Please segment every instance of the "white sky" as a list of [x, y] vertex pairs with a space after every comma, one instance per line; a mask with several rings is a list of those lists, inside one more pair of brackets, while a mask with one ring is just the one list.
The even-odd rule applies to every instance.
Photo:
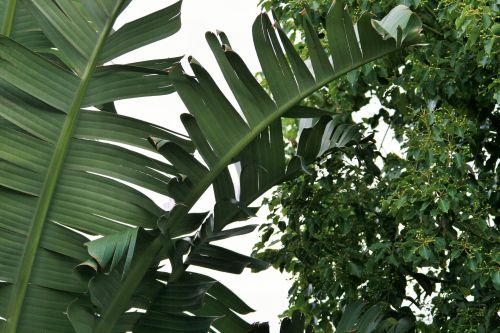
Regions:
[[[253, 46], [251, 28], [253, 21], [258, 13], [257, 0], [184, 0], [182, 11], [182, 29], [176, 34], [166, 39], [130, 53], [117, 59], [115, 63], [127, 63], [149, 59], [172, 57], [182, 55], [190, 55], [197, 59], [212, 75], [226, 95], [230, 94], [204, 37], [206, 31], [223, 30], [228, 36], [233, 48], [245, 61], [251, 72], [258, 72], [260, 68]], [[270, 321], [271, 332], [279, 331], [278, 315], [287, 308], [287, 293], [291, 283], [285, 276], [271, 268], [263, 272], [254, 274], [247, 270], [242, 275], [235, 275], [206, 270], [202, 272], [222, 282], [247, 302], [256, 312], [244, 317], [250, 322], [259, 321]], [[166, 96], [147, 98], [140, 98], [117, 102], [116, 105], [119, 113], [154, 123], [180, 132], [185, 133], [179, 118], [180, 114], [187, 111], [176, 93]], [[162, 8], [174, 2], [170, 0], [141, 1], [134, 0], [117, 21], [117, 27], [125, 23]], [[219, 244], [236, 251], [248, 255], [259, 236], [255, 233], [237, 237]], [[206, 198], [196, 206], [202, 210], [211, 209], [212, 200]], [[261, 223], [266, 214], [262, 211], [257, 218], [247, 223]], [[227, 97], [234, 101], [232, 96]]]

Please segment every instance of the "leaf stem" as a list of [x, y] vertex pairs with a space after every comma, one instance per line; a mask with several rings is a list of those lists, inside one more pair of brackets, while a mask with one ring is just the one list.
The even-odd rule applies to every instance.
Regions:
[[102, 49], [115, 21], [125, 0], [119, 0], [114, 9], [112, 14], [101, 33], [94, 49], [90, 57], [72, 101], [66, 118], [50, 162], [30, 228], [27, 236], [25, 245], [15, 280], [12, 289], [7, 307], [5, 333], [15, 333], [17, 329], [32, 271], [47, 217], [55, 191], [70, 144], [74, 129], [77, 123], [81, 105], [85, 97], [94, 69], [97, 64]]
[[390, 124], [387, 124], [387, 127], [383, 137], [379, 145], [378, 150], [380, 151], [382, 148], [385, 141], [387, 135], [390, 128]]
[[14, 21], [16, 9], [16, 4], [17, 0], [8, 0], [3, 17], [2, 26], [0, 32], [0, 34], [9, 37], [11, 36]]
[[422, 26], [426, 29], [442, 37], [444, 37], [444, 34], [440, 32], [428, 25], [424, 23], [422, 23]]

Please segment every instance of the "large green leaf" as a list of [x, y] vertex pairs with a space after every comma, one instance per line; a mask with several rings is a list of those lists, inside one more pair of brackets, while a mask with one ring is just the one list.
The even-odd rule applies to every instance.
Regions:
[[[240, 110], [233, 106], [222, 93], [208, 73], [196, 60], [190, 58], [190, 65], [195, 77], [187, 75], [179, 64], [170, 71], [170, 79], [191, 113], [180, 117], [203, 161], [198, 160], [193, 154], [174, 142], [153, 139], [157, 149], [180, 173], [168, 183], [169, 195], [176, 200], [176, 206], [160, 220], [157, 247], [161, 257], [154, 259], [138, 254], [136, 263], [131, 265], [131, 271], [122, 281], [123, 288], [115, 294], [116, 301], [101, 313], [97, 332], [108, 332], [123, 319], [122, 315], [130, 306], [129, 300], [135, 295], [135, 290], [129, 286], [137, 286], [147, 272], [140, 273], [140, 265], [147, 268], [162, 259], [169, 258], [173, 267], [168, 283], [181, 283], [188, 278], [187, 268], [192, 264], [238, 274], [245, 266], [261, 270], [265, 265], [251, 258], [208, 243], [232, 232], [223, 229], [230, 223], [247, 219], [253, 212], [249, 205], [271, 187], [304, 171], [318, 157], [357, 141], [361, 137], [356, 127], [348, 124], [339, 115], [322, 117], [313, 127], [302, 132], [296, 156], [286, 161], [280, 118], [291, 112], [302, 115], [309, 109], [298, 106], [304, 98], [336, 78], [366, 63], [417, 42], [420, 36], [420, 22], [411, 11], [403, 6], [396, 7], [383, 21], [372, 21], [366, 13], [354, 27], [341, 1], [337, 1], [328, 13], [327, 26], [332, 48], [329, 53], [334, 57], [331, 63], [308, 19], [303, 17], [313, 72], [311, 73], [286, 36], [264, 13], [254, 22], [253, 33], [256, 50], [271, 91], [272, 96], [257, 82], [240, 57], [231, 48], [227, 38], [222, 32], [218, 36], [207, 32], [207, 40], [219, 64], [221, 70], [239, 105]], [[216, 201], [213, 213], [207, 217], [195, 216], [190, 210], [200, 197], [212, 185]], [[223, 318], [215, 321], [214, 327], [225, 332], [233, 332], [238, 319], [216, 326], [231, 315]], [[239, 164], [239, 195], [227, 167], [233, 163]], [[144, 304], [144, 318], [157, 311], [154, 306]], [[325, 113], [320, 110], [312, 110], [311, 118]], [[217, 307], [217, 303], [205, 298], [210, 307]], [[201, 311], [197, 314], [213, 315], [209, 310]], [[381, 27], [388, 33], [379, 34]], [[242, 233], [235, 231], [235, 236]]]
[[[215, 282], [209, 277], [205, 275], [194, 273], [186, 273], [183, 278], [183, 284], [187, 284], [202, 285], [208, 283], [212, 284], [206, 292], [202, 303], [199, 303], [188, 311], [198, 316], [205, 316], [217, 318], [211, 326], [223, 332], [247, 332], [251, 325], [239, 316], [254, 311], [236, 295], [225, 286], [219, 282]], [[156, 276], [161, 279], [162, 277], [168, 279], [169, 275], [160, 273]], [[150, 310], [157, 311], [160, 309], [153, 305]], [[158, 299], [158, 295], [153, 295], [154, 299]], [[160, 299], [164, 297], [159, 293]], [[174, 289], [177, 284], [173, 283]], [[177, 310], [182, 309], [180, 306]]]
[[[207, 332], [212, 323], [216, 328], [231, 328], [235, 332], [244, 332], [251, 326], [237, 314], [247, 314], [252, 311], [240, 298], [223, 285], [207, 276], [195, 273], [187, 273], [183, 281], [176, 283], [166, 283], [171, 274], [150, 270], [137, 286], [128, 306], [135, 308], [148, 308], [150, 314], [130, 313], [123, 314], [117, 319], [117, 323], [111, 331], [128, 331], [141, 332], [145, 330], [153, 330], [169, 332], [183, 329], [187, 331], [191, 329], [195, 332]], [[117, 271], [113, 271], [108, 274], [99, 275], [92, 279], [89, 287], [90, 297], [94, 306], [102, 310], [112, 305], [113, 297], [122, 287], [123, 281]], [[98, 325], [103, 321], [94, 316], [90, 299], [83, 298], [69, 306], [68, 313], [71, 322], [77, 333], [92, 332], [97, 331], [106, 325]], [[197, 316], [184, 316], [185, 310]]]
[[[241, 59], [231, 48], [226, 36], [207, 33], [207, 40], [217, 60], [227, 82], [241, 109], [243, 116], [227, 100], [204, 69], [193, 59], [190, 66], [196, 77], [191, 77], [183, 73], [180, 67], [174, 67], [171, 74], [174, 85], [192, 115], [183, 118], [186, 128], [207, 166], [200, 166], [196, 175], [188, 173], [186, 161], [193, 160], [187, 152], [170, 148], [160, 150], [184, 176], [181, 181], [171, 180], [177, 191], [176, 200], [180, 207], [171, 214], [165, 228], [166, 232], [176, 226], [209, 185], [213, 183], [217, 202], [235, 201], [239, 204], [227, 205], [223, 215], [236, 216], [238, 211], [250, 204], [271, 187], [303, 171], [305, 166], [317, 157], [335, 148], [342, 147], [359, 137], [355, 128], [342, 123], [338, 116], [323, 118], [312, 128], [302, 132], [296, 156], [286, 165], [280, 117], [310, 94], [332, 80], [363, 64], [419, 40], [419, 22], [408, 8], [399, 5], [384, 20], [371, 22], [390, 31], [403, 31], [403, 38], [386, 39], [374, 29], [365, 14], [354, 27], [347, 23], [348, 13], [338, 0], [329, 11], [327, 22], [329, 38], [337, 41], [330, 43], [333, 65], [329, 61], [309, 23], [308, 18], [304, 15], [304, 24], [311, 34], [305, 38], [309, 46], [314, 76], [309, 71], [279, 27], [273, 26], [267, 15], [263, 14], [258, 17], [253, 26], [253, 33], [256, 50], [264, 73], [272, 93], [272, 97], [257, 83]], [[225, 191], [226, 196], [218, 194], [218, 187], [232, 187], [231, 178], [220, 179], [229, 163], [239, 162], [240, 168], [240, 197], [235, 199], [233, 191]], [[186, 263], [206, 264], [197, 254], [208, 246], [200, 235], [194, 242], [194, 246]], [[212, 264], [225, 271], [224, 259]], [[216, 232], [235, 219], [229, 218], [225, 223], [217, 225]], [[236, 273], [237, 265], [233, 264]]]
[[[109, 0], [79, 1], [0, 0], [1, 17], [0, 56], [0, 229], [0, 281], [0, 332], [71, 332], [72, 328], [64, 313], [73, 299], [87, 292], [87, 281], [73, 269], [88, 258], [84, 244], [89, 241], [87, 235], [112, 235], [121, 231], [133, 236], [140, 227], [156, 230], [158, 218], [165, 213], [132, 185], [168, 195], [167, 184], [178, 171], [171, 165], [130, 147], [152, 150], [148, 136], [171, 141], [191, 152], [193, 147], [188, 138], [160, 127], [113, 113], [84, 109], [88, 107], [107, 109], [118, 99], [172, 93], [173, 87], [165, 69], [178, 59], [164, 59], [133, 64], [105, 66], [103, 62], [177, 32], [180, 26], [180, 2], [113, 31], [112, 27], [117, 17], [130, 1], [113, 1]], [[130, 236], [128, 242], [114, 248], [113, 268], [123, 256], [131, 260], [135, 238]], [[101, 252], [93, 247], [97, 256]]]
[[[333, 66], [329, 63], [327, 55], [320, 46], [316, 34], [312, 32], [306, 40], [310, 46], [310, 52], [315, 78], [291, 46], [282, 50], [281, 44], [289, 45], [289, 41], [279, 28], [272, 25], [267, 15], [263, 14], [258, 17], [253, 26], [253, 33], [256, 50], [273, 97], [269, 96], [253, 77], [239, 56], [224, 42], [228, 39], [222, 34], [219, 41], [216, 35], [207, 32], [207, 40], [240, 107], [244, 117], [226, 99], [205, 70], [193, 59], [190, 64], [196, 78], [185, 75], [180, 67], [174, 67], [170, 77], [194, 119], [188, 117], [189, 123], [186, 127], [208, 167], [203, 176], [189, 177], [182, 182], [190, 188], [187, 195], [176, 200], [187, 208], [178, 211], [177, 216], [172, 216], [170, 223], [172, 227], [177, 223], [176, 218], [187, 212], [209, 185], [213, 183], [229, 163], [237, 161], [241, 163], [241, 179], [253, 179], [253, 188], [247, 191], [242, 185], [241, 193], [246, 196], [244, 201], [251, 202], [271, 186], [279, 182], [286, 174], [286, 169], [279, 118], [303, 99], [327, 83], [357, 67], [415, 42], [419, 36], [419, 25], [414, 26], [414, 14], [405, 6], [398, 6], [382, 21], [376, 24], [385, 27], [388, 31], [401, 30], [406, 38], [400, 40], [384, 39], [372, 26], [369, 17], [365, 14], [356, 25], [347, 24], [348, 13], [339, 0], [330, 9], [327, 20], [330, 40], [342, 35], [345, 42], [333, 45], [330, 51], [334, 59]], [[181, 155], [177, 152], [165, 154], [168, 160]], [[304, 15], [304, 26], [311, 27], [308, 18]], [[195, 138], [204, 138], [204, 143], [196, 142]], [[339, 20], [345, 23], [338, 27]], [[354, 32], [356, 27], [359, 41]], [[336, 62], [342, 58], [349, 60]]]
[[0, 1], [0, 12], [4, 16], [0, 18], [2, 29], [0, 34], [11, 37], [20, 43], [31, 49], [39, 51], [48, 51], [53, 45], [45, 36], [28, 11], [26, 7], [14, 1]]

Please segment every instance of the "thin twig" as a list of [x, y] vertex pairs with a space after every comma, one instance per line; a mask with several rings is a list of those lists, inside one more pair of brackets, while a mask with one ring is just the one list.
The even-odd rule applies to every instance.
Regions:
[[390, 129], [390, 124], [387, 124], [387, 128], [385, 132], [381, 142], [378, 149], [380, 151], [382, 148], [384, 142], [388, 133], [389, 127]]
[[444, 38], [444, 34], [435, 29], [428, 25], [424, 23], [422, 23], [422, 26], [426, 29]]

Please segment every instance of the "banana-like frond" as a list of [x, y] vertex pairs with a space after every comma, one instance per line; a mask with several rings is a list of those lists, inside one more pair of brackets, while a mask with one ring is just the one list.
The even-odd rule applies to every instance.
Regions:
[[[271, 22], [266, 14], [259, 15], [253, 26], [254, 43], [264, 74], [271, 90], [271, 95], [258, 83], [239, 56], [232, 50], [226, 35], [207, 33], [206, 37], [227, 83], [239, 105], [239, 110], [230, 103], [204, 68], [193, 59], [189, 61], [194, 77], [187, 75], [179, 65], [172, 68], [170, 75], [173, 84], [190, 112], [180, 117], [203, 162], [176, 142], [151, 138], [157, 149], [178, 170], [178, 176], [168, 182], [168, 193], [176, 202], [176, 206], [159, 220], [160, 234], [141, 248], [111, 301], [113, 305], [95, 313], [96, 332], [108, 332], [126, 320], [123, 315], [132, 305], [130, 300], [138, 296], [136, 292], [148, 269], [160, 260], [168, 258], [173, 269], [166, 285], [184, 283], [190, 279], [186, 270], [191, 264], [226, 272], [240, 273], [246, 266], [257, 270], [266, 268], [265, 263], [209, 243], [215, 240], [240, 235], [253, 229], [249, 228], [224, 229], [232, 222], [247, 220], [255, 211], [248, 206], [274, 185], [307, 171], [307, 165], [333, 149], [341, 148], [361, 138], [356, 126], [347, 124], [341, 115], [323, 116], [312, 127], [302, 132], [295, 157], [286, 161], [281, 124], [281, 116], [305, 116], [316, 117], [324, 112], [299, 106], [302, 100], [334, 79], [366, 63], [419, 41], [420, 35], [420, 22], [406, 6], [398, 6], [381, 21], [372, 20], [366, 13], [354, 26], [342, 2], [337, 0], [328, 14], [327, 27], [330, 49], [326, 54], [306, 14], [304, 22], [312, 72], [297, 53], [283, 31]], [[208, 309], [188, 310], [192, 313], [206, 315], [215, 320], [213, 327], [223, 332], [238, 332], [238, 317], [225, 308], [214, 310], [218, 305], [209, 298], [205, 298]], [[211, 185], [217, 202], [211, 215], [189, 213], [192, 207]], [[151, 302], [143, 304], [144, 314], [137, 314], [139, 323], [152, 314], [177, 315], [170, 309], [158, 305], [157, 299], [153, 297]], [[239, 186], [234, 185], [228, 166], [235, 163], [239, 166]], [[129, 330], [140, 332], [143, 328], [138, 324]], [[158, 253], [159, 257], [151, 259], [152, 253]]]
[[[213, 185], [217, 204], [213, 223], [205, 222], [202, 231], [218, 232], [231, 222], [241, 220], [241, 211], [273, 186], [306, 170], [305, 166], [332, 149], [342, 147], [360, 138], [356, 127], [343, 122], [341, 115], [323, 116], [313, 127], [302, 131], [296, 155], [290, 161], [286, 162], [280, 117], [290, 110], [297, 110], [297, 103], [332, 80], [363, 64], [418, 41], [420, 36], [420, 21], [406, 6], [397, 6], [381, 21], [370, 20], [367, 14], [363, 15], [356, 25], [348, 24], [351, 20], [345, 7], [338, 0], [331, 8], [327, 17], [327, 27], [332, 63], [320, 43], [306, 14], [303, 19], [314, 74], [310, 72], [280, 28], [273, 24], [265, 13], [258, 17], [253, 26], [254, 43], [265, 76], [271, 91], [272, 97], [262, 88], [251, 74], [240, 57], [231, 48], [227, 38], [222, 32], [218, 36], [207, 32], [207, 40], [218, 62], [224, 77], [239, 105], [241, 113], [224, 96], [204, 68], [192, 59], [190, 64], [195, 77], [187, 76], [178, 65], [171, 70], [171, 79], [191, 114], [182, 117], [184, 125], [204, 161], [204, 165], [174, 143], [158, 143], [157, 148], [184, 176], [170, 181], [169, 188], [178, 205], [164, 222], [163, 230], [165, 234], [177, 229], [192, 206], [209, 185]], [[231, 261], [235, 256], [207, 243], [202, 232], [195, 239], [185, 265], [193, 264], [228, 271], [227, 266], [239, 272], [239, 266]], [[239, 163], [239, 197], [237, 197], [227, 166], [232, 163]], [[246, 261], [252, 266], [252, 260], [240, 258], [238, 262], [242, 265]], [[217, 214], [217, 205], [225, 207]], [[385, 35], [379, 33], [380, 28], [385, 30]]]
[[[146, 314], [138, 312], [128, 312], [120, 315], [114, 328], [109, 328], [109, 331], [126, 332], [124, 331], [143, 332], [191, 332], [200, 333], [208, 332], [211, 326], [223, 331], [232, 332], [246, 332], [251, 326], [236, 314], [245, 314], [254, 311], [235, 294], [222, 284], [204, 275], [196, 273], [185, 273], [182, 282], [168, 283], [171, 274], [150, 270], [136, 287], [135, 291], [128, 304], [131, 308], [152, 309]], [[113, 306], [114, 297], [119, 291], [123, 282], [118, 271], [113, 271], [109, 274], [99, 275], [92, 279], [89, 285], [90, 298], [75, 300], [68, 308], [67, 312], [70, 321], [77, 333], [88, 333], [98, 331], [99, 324], [94, 315], [95, 311], [103, 313], [107, 307]], [[194, 315], [185, 315], [186, 311]]]
[[130, 23], [113, 32], [112, 27], [117, 17], [130, 1], [100, 0], [82, 1], [0, 0], [0, 254], [0, 332], [73, 332], [65, 313], [69, 303], [87, 291], [87, 280], [73, 269], [89, 257], [84, 244], [90, 240], [85, 235], [111, 235], [122, 231], [130, 236], [129, 241], [114, 249], [116, 259], [121, 248], [129, 259], [137, 228], [157, 229], [157, 219], [165, 213], [136, 188], [140, 187], [169, 196], [167, 185], [178, 170], [170, 164], [148, 157], [141, 149], [154, 150], [147, 138], [152, 136], [171, 141], [192, 152], [193, 146], [188, 138], [158, 126], [116, 114], [96, 110], [114, 111], [113, 102], [120, 99], [171, 93], [174, 89], [166, 71], [177, 59], [164, 59], [124, 65], [103, 65], [115, 57], [175, 33], [180, 27], [180, 2]]
[[[348, 13], [341, 1], [336, 1], [327, 15], [327, 27], [332, 63], [323, 48], [308, 18], [304, 14], [304, 25], [314, 76], [308, 69], [306, 63], [302, 61], [283, 31], [272, 23], [266, 14], [259, 15], [253, 26], [254, 44], [265, 76], [271, 91], [272, 97], [258, 83], [239, 56], [232, 49], [226, 36], [221, 32], [218, 39], [215, 34], [207, 33], [206, 38], [230, 88], [240, 107], [242, 116], [221, 92], [205, 69], [194, 60], [189, 63], [196, 77], [185, 75], [179, 65], [171, 70], [171, 79], [179, 94], [190, 111], [190, 115], [183, 116], [182, 120], [193, 142], [203, 158], [205, 165], [195, 160], [174, 143], [159, 144], [159, 150], [185, 177], [168, 183], [176, 200], [184, 208], [171, 215], [166, 229], [175, 227], [209, 185], [213, 184], [217, 201], [235, 199], [226, 170], [227, 164], [240, 162], [240, 202], [250, 203], [268, 189], [297, 170], [297, 161], [287, 167], [283, 151], [280, 117], [300, 103], [303, 99], [329, 82], [357, 67], [418, 41], [420, 36], [420, 20], [405, 6], [397, 6], [381, 21], [371, 20], [367, 13], [353, 27]], [[351, 134], [337, 128], [338, 121], [325, 118], [320, 121], [316, 136], [305, 135], [311, 143], [298, 150], [298, 156], [308, 164], [320, 153], [324, 152], [323, 132], [327, 127], [334, 130], [327, 139], [334, 144], [346, 144]], [[383, 36], [377, 31], [383, 28], [386, 32]], [[328, 125], [330, 121], [337, 122], [334, 126]]]

